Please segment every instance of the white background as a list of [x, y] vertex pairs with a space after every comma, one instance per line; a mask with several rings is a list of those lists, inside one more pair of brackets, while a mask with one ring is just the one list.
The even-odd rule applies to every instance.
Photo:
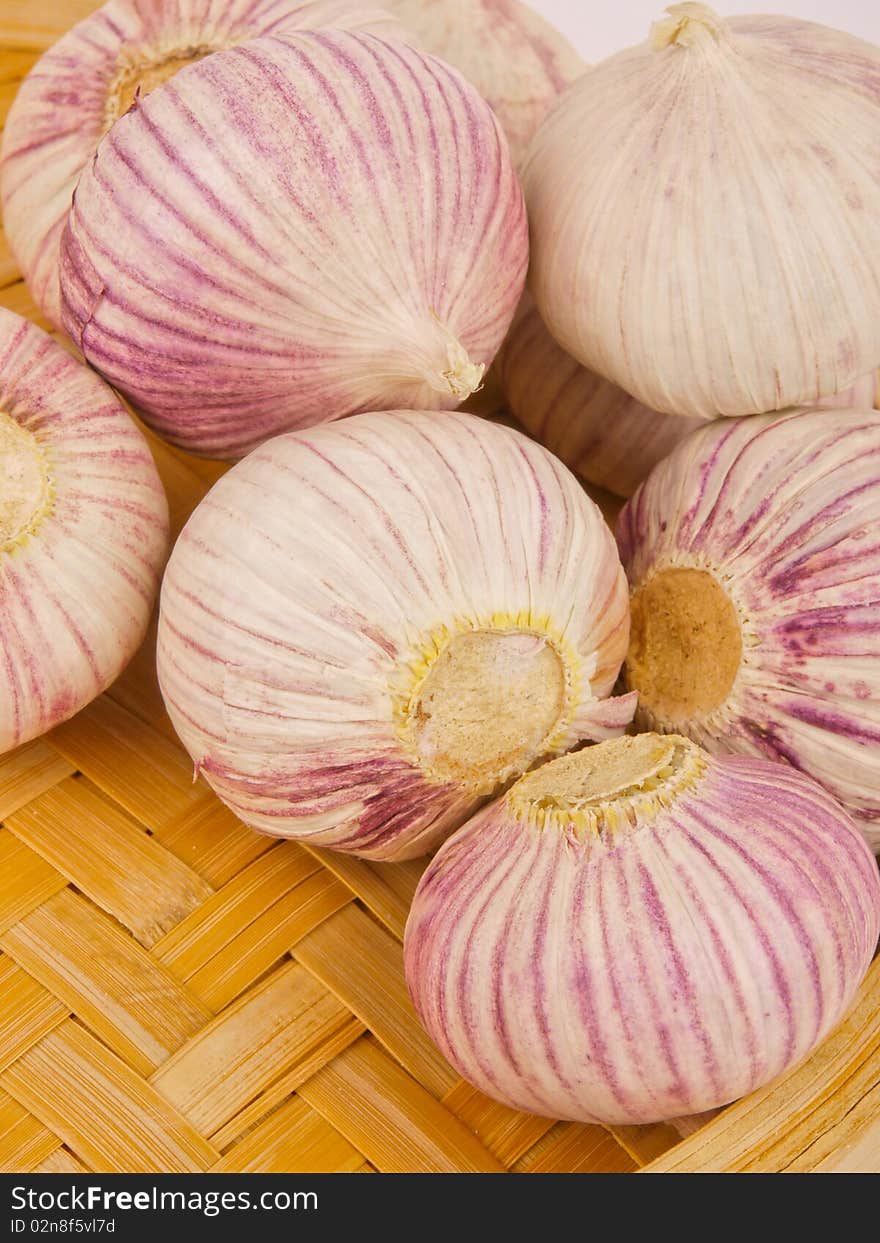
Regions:
[[[531, 0], [530, 5], [565, 33], [587, 62], [595, 62], [627, 46], [644, 41], [647, 36], [651, 23], [662, 15], [668, 0]], [[721, 14], [779, 12], [820, 22], [856, 34], [880, 45], [880, 0], [718, 0], [713, 6]]]

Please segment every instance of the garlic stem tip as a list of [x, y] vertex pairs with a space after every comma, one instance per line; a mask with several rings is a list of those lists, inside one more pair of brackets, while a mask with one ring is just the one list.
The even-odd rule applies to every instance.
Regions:
[[717, 43], [728, 37], [728, 25], [708, 6], [693, 0], [668, 6], [666, 11], [669, 16], [655, 22], [651, 27], [650, 40], [652, 50], [661, 51], [671, 46], [689, 47], [712, 38]]
[[458, 401], [463, 401], [481, 388], [486, 369], [486, 365], [472, 362], [461, 343], [452, 338], [447, 342], [446, 359], [446, 366], [426, 373], [426, 380], [431, 389], [444, 395], [451, 395]]

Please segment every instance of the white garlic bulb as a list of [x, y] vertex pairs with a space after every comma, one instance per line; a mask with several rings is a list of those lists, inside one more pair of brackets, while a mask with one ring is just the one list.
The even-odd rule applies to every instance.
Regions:
[[41, 311], [55, 326], [61, 326], [58, 274], [60, 241], [77, 181], [106, 131], [131, 105], [137, 91], [141, 98], [186, 65], [260, 35], [325, 26], [368, 30], [389, 36], [404, 34], [397, 23], [377, 4], [346, 0], [174, 0], [110, 0], [76, 25], [42, 56], [21, 84], [6, 119], [0, 151], [0, 193], [5, 231], [13, 254]]
[[702, 3], [674, 4], [649, 41], [586, 71], [536, 134], [523, 171], [533, 248], [530, 287], [551, 334], [581, 363], [612, 380], [652, 409], [691, 416], [742, 415], [806, 404], [846, 388], [880, 362], [880, 165], [878, 159], [880, 49], [843, 33], [797, 19], [771, 16], [719, 18]]
[[455, 66], [490, 104], [505, 130], [515, 164], [520, 162], [533, 135], [560, 93], [585, 70], [585, 63], [566, 39], [528, 5], [511, 0], [412, 0], [388, 0], [385, 6], [398, 18], [419, 47]]
[[851, 820], [826, 792], [804, 775], [762, 759], [708, 756], [688, 739], [647, 734], [606, 742], [558, 759], [526, 776], [444, 843], [422, 877], [406, 924], [406, 979], [418, 1014], [443, 1053], [471, 1083], [509, 1106], [551, 1117], [619, 1124], [646, 1123], [704, 1111], [764, 1085], [806, 1056], [844, 1015], [871, 961], [880, 928], [880, 880], [874, 860]]
[[162, 589], [158, 644], [159, 680], [172, 721], [197, 768], [243, 821], [263, 831], [379, 858], [405, 858], [424, 853], [464, 820], [485, 797], [545, 756], [565, 751], [579, 740], [621, 733], [633, 714], [634, 696], [608, 701], [629, 639], [626, 587], [611, 533], [575, 478], [550, 454], [518, 433], [466, 414], [369, 413], [274, 439], [255, 451], [219, 481], [189, 520], [171, 556]]
[[0, 754], [67, 720], [109, 685], [132, 656], [144, 636], [158, 588], [168, 542], [168, 512], [164, 493], [146, 442], [114, 394], [95, 376], [36, 326], [0, 308], [0, 684]]
[[785, 760], [819, 780], [846, 806], [876, 849], [880, 847], [880, 486], [880, 413], [866, 410], [814, 410], [711, 423], [676, 448], [653, 472], [625, 507], [619, 521], [619, 544], [632, 589], [632, 637], [625, 667], [626, 686], [639, 692], [639, 721], [648, 728], [688, 735], [713, 752], [740, 752]]

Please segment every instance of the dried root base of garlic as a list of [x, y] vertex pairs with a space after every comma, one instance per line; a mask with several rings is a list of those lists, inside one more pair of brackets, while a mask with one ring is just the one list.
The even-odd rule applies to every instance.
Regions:
[[138, 100], [144, 97], [183, 68], [219, 51], [234, 46], [233, 42], [174, 48], [160, 51], [139, 50], [136, 56], [120, 56], [118, 69], [107, 90], [103, 127], [105, 132]]
[[511, 774], [522, 772], [535, 756], [551, 749], [549, 742], [559, 728], [569, 699], [565, 666], [548, 638], [527, 629], [486, 627], [457, 634], [445, 643], [407, 704], [402, 731], [425, 771], [444, 781], [456, 780], [481, 792], [490, 791]]
[[662, 721], [674, 730], [697, 718], [704, 719], [722, 707], [732, 690], [742, 659], [743, 637], [739, 612], [716, 575], [706, 570], [683, 566], [672, 566], [660, 569], [634, 591], [631, 598], [631, 639], [625, 665], [625, 678], [630, 686], [639, 690], [639, 708], [644, 720]]
[[34, 432], [5, 412], [0, 410], [0, 552], [5, 553], [22, 544], [28, 536], [35, 534], [50, 511], [54, 492], [54, 480], [46, 452]]

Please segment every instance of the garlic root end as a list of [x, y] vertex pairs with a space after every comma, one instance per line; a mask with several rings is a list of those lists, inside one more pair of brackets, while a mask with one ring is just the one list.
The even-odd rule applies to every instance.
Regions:
[[640, 706], [668, 728], [683, 728], [688, 721], [700, 720], [721, 708], [730, 694], [741, 667], [743, 655], [743, 620], [730, 594], [716, 575], [702, 568], [671, 565], [662, 568], [634, 590], [631, 600], [631, 629], [630, 646], [624, 666], [624, 680], [628, 689], [639, 691]]
[[0, 410], [0, 552], [22, 543], [36, 531], [52, 508], [54, 489], [53, 476], [43, 448], [34, 433], [4, 412]]

